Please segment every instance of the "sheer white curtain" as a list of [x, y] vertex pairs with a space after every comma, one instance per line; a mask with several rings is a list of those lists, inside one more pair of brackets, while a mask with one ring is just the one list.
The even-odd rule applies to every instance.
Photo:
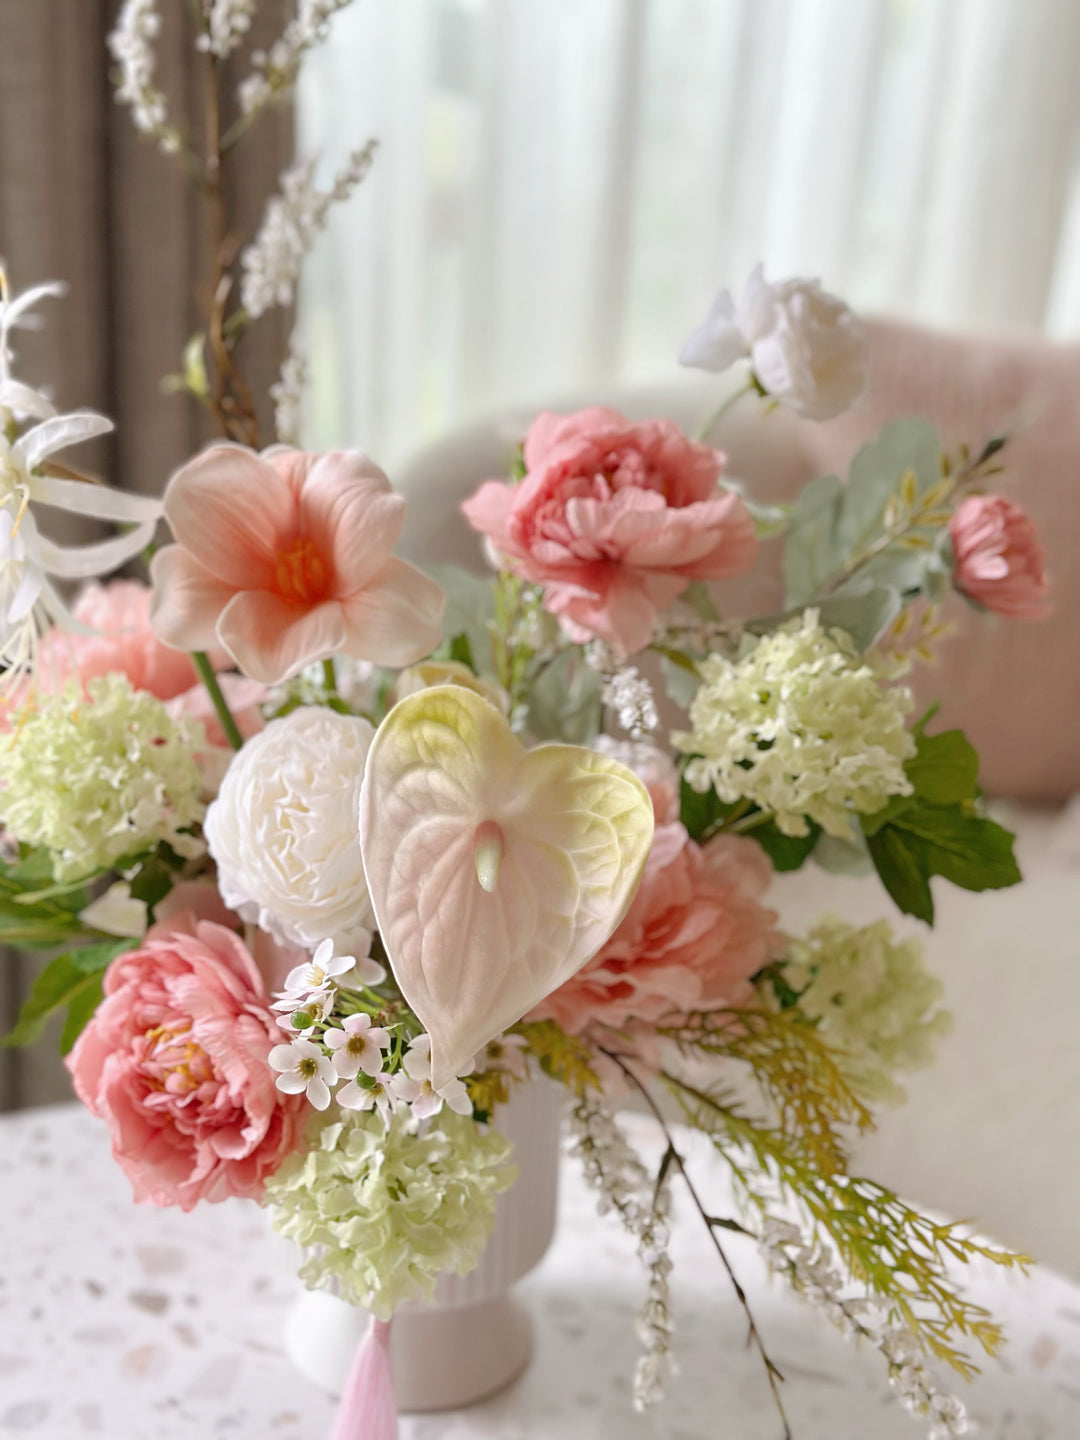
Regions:
[[311, 264], [302, 311], [315, 380], [307, 428], [311, 443], [358, 443], [390, 462], [425, 439], [484, 410], [608, 379], [670, 373], [679, 342], [721, 283], [738, 284], [759, 257], [772, 273], [814, 273], [863, 308], [909, 315], [945, 325], [1080, 335], [1080, 4], [1075, 0], [357, 0], [339, 15], [300, 95], [300, 143], [330, 168], [371, 133], [383, 143], [372, 178], [336, 219]]

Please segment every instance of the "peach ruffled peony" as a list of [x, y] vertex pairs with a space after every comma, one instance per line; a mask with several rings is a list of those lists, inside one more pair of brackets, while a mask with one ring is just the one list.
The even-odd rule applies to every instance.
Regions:
[[739, 496], [718, 489], [724, 456], [705, 445], [691, 442], [668, 420], [633, 423], [614, 410], [594, 406], [567, 417], [543, 412], [534, 423], [523, 447], [527, 474], [519, 486], [488, 480], [462, 507], [472, 527], [487, 536], [514, 573], [546, 587], [545, 604], [575, 641], [600, 636], [623, 656], [645, 647], [654, 635], [658, 611], [672, 604], [693, 580], [717, 580], [746, 572], [755, 564], [757, 546], [752, 519]]
[[1045, 554], [1031, 520], [1019, 506], [998, 496], [972, 496], [962, 502], [949, 523], [955, 559], [954, 581], [958, 589], [985, 608], [1014, 618], [1039, 619], [1050, 613], [1049, 585], [1044, 568]]
[[136, 1201], [191, 1210], [199, 1200], [218, 1201], [234, 1196], [260, 1198], [265, 1180], [300, 1142], [305, 1115], [303, 1098], [280, 1093], [267, 1057], [282, 1036], [254, 959], [235, 932], [186, 913], [154, 926], [137, 948], [115, 959], [105, 973], [104, 998], [67, 1058], [78, 1098], [110, 1126], [114, 1155], [133, 1184]]
[[160, 550], [152, 562], [154, 630], [165, 643], [185, 650], [204, 650], [219, 643], [248, 676], [267, 685], [281, 682], [308, 664], [339, 653], [395, 668], [418, 661], [439, 644], [444, 597], [439, 585], [391, 553], [403, 522], [404, 500], [393, 494], [385, 476], [369, 459], [353, 451], [313, 455], [277, 447], [260, 455], [233, 444], [217, 444], [193, 459], [173, 476], [165, 492], [164, 511], [178, 543]]
[[689, 839], [681, 823], [658, 826], [641, 886], [623, 922], [594, 958], [533, 1011], [529, 1019], [553, 1019], [568, 1033], [583, 1034], [601, 1025], [615, 1030], [689, 1012], [745, 1005], [754, 998], [750, 978], [783, 949], [775, 914], [760, 901], [771, 879], [771, 866], [761, 849], [750, 839], [723, 835], [701, 846]]

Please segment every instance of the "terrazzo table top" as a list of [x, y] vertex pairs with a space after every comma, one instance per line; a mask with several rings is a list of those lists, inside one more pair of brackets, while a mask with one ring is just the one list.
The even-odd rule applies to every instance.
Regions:
[[[282, 1352], [281, 1329], [297, 1288], [258, 1208], [243, 1202], [203, 1207], [191, 1215], [133, 1206], [125, 1179], [110, 1157], [104, 1128], [76, 1106], [60, 1106], [0, 1119], [0, 1434], [39, 1440], [214, 1440], [326, 1440], [333, 1403], [296, 1374]], [[525, 1376], [502, 1395], [464, 1412], [404, 1418], [401, 1440], [775, 1440], [779, 1429], [759, 1367], [744, 1349], [745, 1329], [704, 1236], [685, 1212], [676, 1225], [674, 1293], [680, 1375], [664, 1408], [647, 1417], [634, 1416], [629, 1398], [641, 1277], [629, 1243], [609, 1219], [601, 1219], [573, 1164], [565, 1163], [558, 1236], [546, 1259], [519, 1289], [536, 1325], [536, 1356]], [[997, 1273], [978, 1273], [970, 1289], [1006, 1323], [1011, 1344], [963, 1395], [986, 1440], [1080, 1440], [1080, 1288], [1039, 1270], [1028, 1283]], [[796, 1440], [917, 1440], [924, 1431], [895, 1405], [876, 1357], [854, 1351], [811, 1312], [768, 1280], [749, 1242], [733, 1237], [730, 1251], [774, 1358], [787, 1377], [785, 1396]], [[722, 1204], [723, 1173], [688, 1143], [708, 1192]], [[635, 1131], [648, 1122], [633, 1115], [626, 1121]]]

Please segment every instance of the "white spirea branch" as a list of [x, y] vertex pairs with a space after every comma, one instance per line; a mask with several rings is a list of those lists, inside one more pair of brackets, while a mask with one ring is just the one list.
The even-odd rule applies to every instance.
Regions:
[[571, 1153], [580, 1161], [586, 1181], [597, 1193], [599, 1214], [614, 1211], [637, 1242], [638, 1254], [648, 1274], [648, 1293], [637, 1319], [637, 1332], [645, 1350], [635, 1369], [633, 1403], [639, 1413], [659, 1403], [676, 1368], [671, 1352], [673, 1326], [669, 1305], [669, 1279], [672, 1267], [668, 1253], [670, 1198], [666, 1183], [654, 1186], [644, 1165], [625, 1138], [609, 1109], [600, 1103], [580, 1098], [570, 1110]]
[[249, 119], [268, 104], [281, 102], [290, 95], [295, 84], [304, 56], [327, 36], [330, 17], [350, 4], [352, 0], [300, 0], [297, 17], [287, 25], [281, 37], [273, 44], [268, 52], [257, 52], [252, 56], [253, 72], [241, 82], [238, 93], [241, 111]]
[[328, 190], [320, 190], [314, 182], [315, 161], [305, 161], [282, 173], [280, 192], [269, 200], [257, 237], [241, 254], [241, 300], [250, 320], [257, 318], [275, 305], [287, 306], [292, 303], [302, 265], [327, 221], [331, 206], [346, 199], [365, 177], [373, 161], [378, 142], [371, 140], [362, 148], [352, 153]]
[[220, 59], [225, 59], [242, 44], [244, 37], [251, 27], [257, 8], [257, 0], [213, 0], [207, 19], [207, 32], [199, 36], [196, 42], [197, 49], [211, 53]]
[[165, 96], [155, 82], [156, 57], [154, 45], [162, 24], [155, 0], [125, 0], [108, 40], [108, 46], [119, 68], [116, 84], [116, 100], [130, 108], [134, 125], [141, 132], [156, 138], [164, 152], [174, 153], [181, 149], [182, 141], [179, 131], [169, 123]]
[[890, 1319], [874, 1297], [844, 1295], [849, 1281], [831, 1255], [820, 1245], [804, 1236], [797, 1225], [772, 1217], [766, 1221], [761, 1244], [770, 1269], [785, 1276], [794, 1289], [848, 1338], [862, 1338], [879, 1350], [888, 1364], [890, 1381], [905, 1409], [929, 1422], [928, 1440], [953, 1440], [968, 1433], [969, 1423], [964, 1405], [955, 1397], [941, 1390], [923, 1360], [920, 1344], [909, 1328]]
[[275, 428], [278, 441], [284, 444], [299, 445], [303, 396], [309, 377], [307, 354], [298, 328], [294, 328], [290, 339], [289, 350], [283, 362], [279, 379], [270, 388], [270, 395], [275, 404]]

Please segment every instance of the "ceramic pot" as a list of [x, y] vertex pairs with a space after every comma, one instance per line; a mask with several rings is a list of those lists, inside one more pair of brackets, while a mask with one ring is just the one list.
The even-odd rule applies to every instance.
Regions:
[[[467, 1276], [442, 1275], [430, 1300], [401, 1306], [392, 1320], [391, 1353], [398, 1407], [401, 1412], [449, 1410], [473, 1403], [511, 1383], [527, 1366], [532, 1350], [531, 1318], [512, 1294], [512, 1287], [538, 1264], [549, 1246], [555, 1229], [559, 1167], [562, 1089], [544, 1078], [515, 1086], [509, 1103], [496, 1113], [494, 1124], [514, 1145], [514, 1159], [519, 1171], [517, 1182], [498, 1198], [493, 1232], [477, 1266]], [[324, 1291], [304, 1291], [288, 1315], [285, 1340], [287, 1352], [299, 1371], [332, 1394], [339, 1394], [369, 1320], [368, 1313]]]

